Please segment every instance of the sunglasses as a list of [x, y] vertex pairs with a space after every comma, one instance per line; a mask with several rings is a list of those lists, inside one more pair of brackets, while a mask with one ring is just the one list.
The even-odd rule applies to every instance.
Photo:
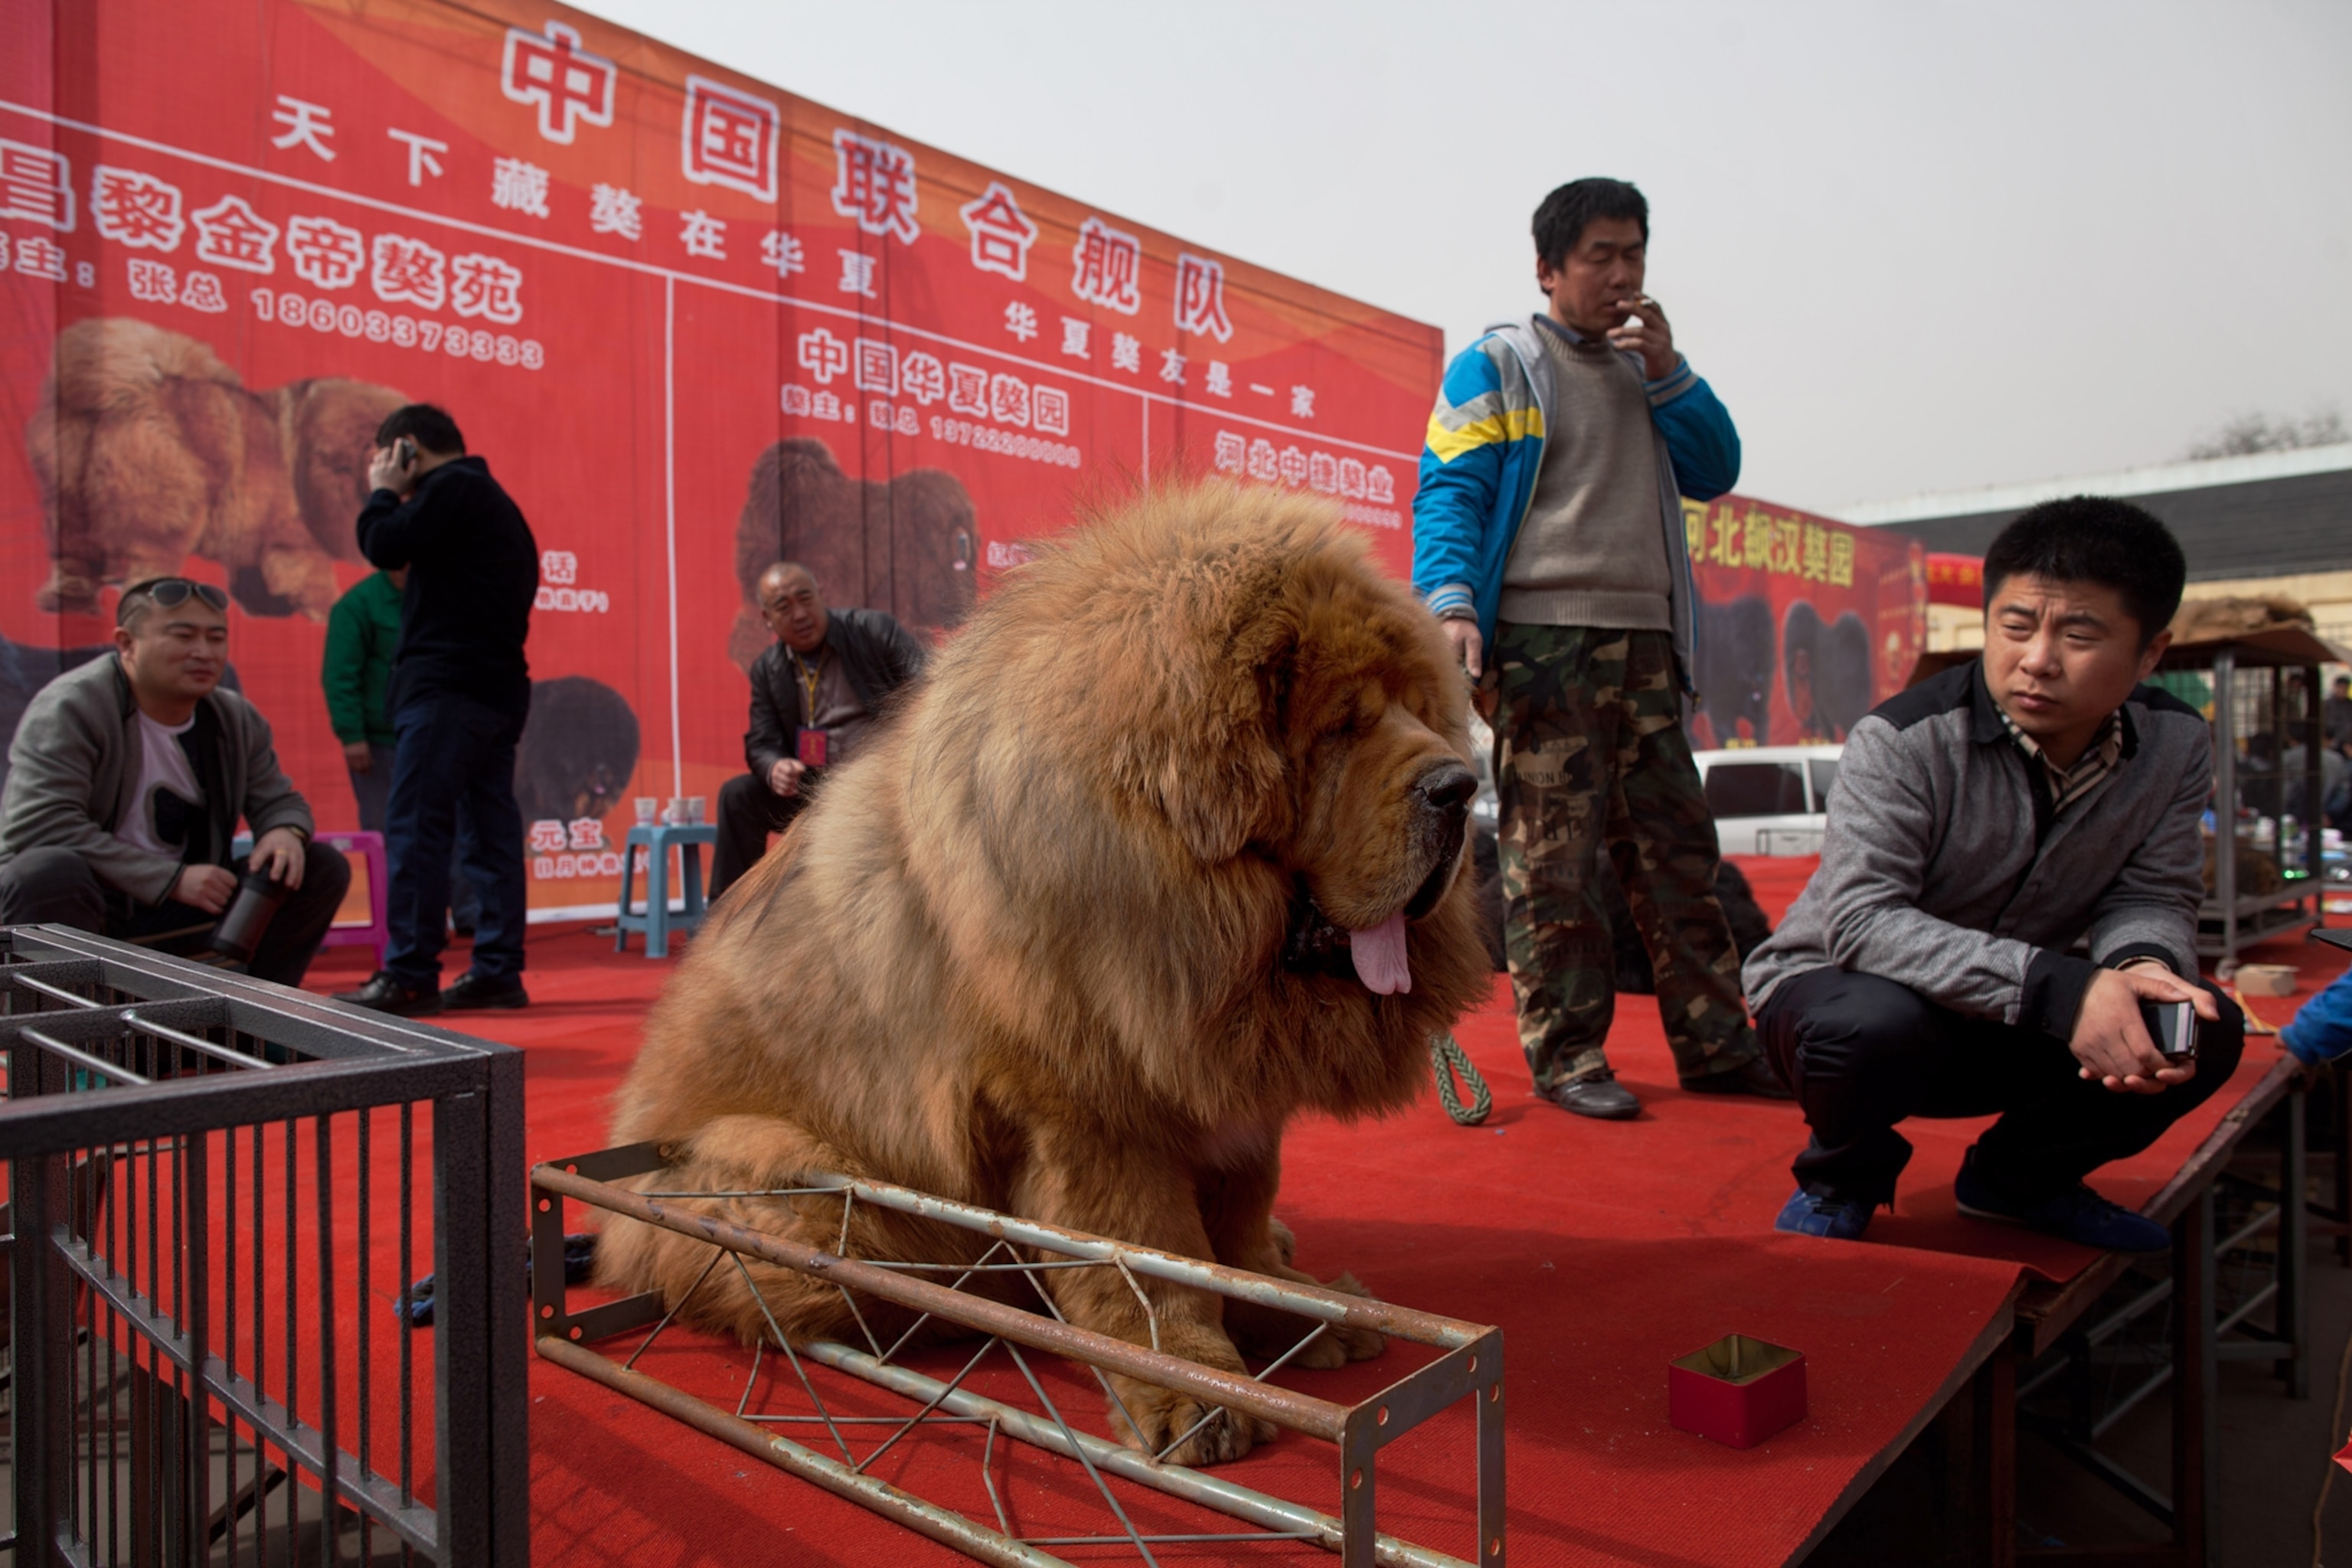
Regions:
[[183, 605], [193, 595], [216, 612], [226, 616], [229, 598], [222, 588], [178, 577], [147, 579], [125, 590], [118, 603], [118, 626], [126, 624], [128, 611], [135, 606], [137, 599], [143, 595], [159, 608], [169, 610]]

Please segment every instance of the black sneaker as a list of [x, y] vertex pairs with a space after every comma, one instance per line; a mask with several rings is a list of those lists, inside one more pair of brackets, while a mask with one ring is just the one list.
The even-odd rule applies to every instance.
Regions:
[[488, 977], [470, 970], [454, 984], [442, 992], [439, 1000], [441, 1005], [451, 1010], [486, 1009], [515, 1009], [528, 1006], [530, 999], [521, 982], [515, 978], [499, 979]]
[[388, 970], [377, 972], [365, 984], [354, 991], [334, 994], [333, 1000], [398, 1016], [429, 1016], [441, 1013], [444, 1005], [441, 994], [435, 988], [411, 988]]
[[1616, 1081], [1613, 1070], [1604, 1068], [1580, 1079], [1554, 1087], [1543, 1096], [1562, 1109], [1578, 1115], [1601, 1120], [1623, 1120], [1636, 1117], [1642, 1109], [1638, 1098]]

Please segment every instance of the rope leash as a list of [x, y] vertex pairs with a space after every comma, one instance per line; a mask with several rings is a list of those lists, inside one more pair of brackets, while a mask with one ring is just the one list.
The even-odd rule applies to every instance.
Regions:
[[[1460, 1126], [1478, 1126], [1488, 1117], [1493, 1102], [1490, 1088], [1450, 1034], [1433, 1036], [1429, 1047], [1439, 1098], [1449, 1117]], [[1473, 1095], [1473, 1103], [1465, 1110], [1455, 1079], [1457, 1076]]]

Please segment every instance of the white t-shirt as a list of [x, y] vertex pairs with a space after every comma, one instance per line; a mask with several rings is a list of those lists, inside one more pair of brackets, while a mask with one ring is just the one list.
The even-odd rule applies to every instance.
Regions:
[[140, 710], [136, 715], [142, 739], [142, 768], [133, 806], [117, 830], [117, 837], [141, 850], [175, 859], [182, 857], [186, 847], [184, 834], [180, 842], [168, 842], [157, 830], [157, 792], [167, 790], [189, 805], [188, 816], [200, 813], [205, 798], [186, 752], [176, 739], [193, 726], [194, 717], [176, 726], [166, 726]]

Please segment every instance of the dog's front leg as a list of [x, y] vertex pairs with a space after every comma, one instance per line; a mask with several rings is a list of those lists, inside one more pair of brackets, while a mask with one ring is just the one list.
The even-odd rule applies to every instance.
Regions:
[[[1012, 1192], [1013, 1212], [1045, 1222], [1198, 1258], [1214, 1257], [1201, 1213], [1192, 1171], [1176, 1154], [1147, 1140], [1098, 1126], [1071, 1130], [1034, 1149]], [[1212, 1366], [1241, 1373], [1246, 1368], [1222, 1326], [1222, 1297], [1103, 1268], [1041, 1270], [1042, 1279], [1063, 1315], [1076, 1325]], [[1171, 1461], [1197, 1466], [1239, 1458], [1276, 1432], [1268, 1423], [1131, 1378], [1111, 1373], [1110, 1420], [1129, 1446], [1156, 1456], [1174, 1443]]]
[[[1351, 1274], [1343, 1273], [1327, 1282], [1293, 1266], [1294, 1237], [1272, 1213], [1280, 1174], [1278, 1133], [1263, 1152], [1203, 1176], [1199, 1187], [1202, 1216], [1218, 1261], [1252, 1272], [1355, 1295], [1368, 1294]], [[1252, 1301], [1227, 1300], [1223, 1323], [1233, 1342], [1251, 1354], [1269, 1361], [1283, 1355], [1308, 1333], [1316, 1321]], [[1329, 1323], [1323, 1331], [1285, 1364], [1307, 1369], [1327, 1369], [1381, 1353], [1386, 1338], [1375, 1330]]]

